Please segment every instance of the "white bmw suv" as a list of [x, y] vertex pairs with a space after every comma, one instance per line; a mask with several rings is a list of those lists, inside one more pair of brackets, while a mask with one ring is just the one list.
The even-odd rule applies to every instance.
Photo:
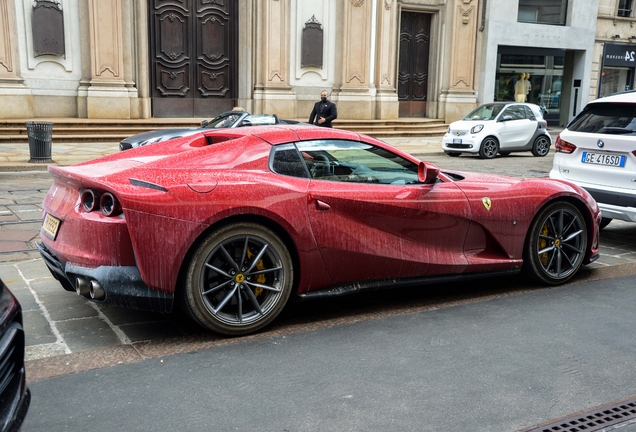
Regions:
[[601, 228], [605, 227], [614, 219], [636, 222], [636, 92], [631, 91], [602, 98], [590, 102], [578, 116], [570, 122], [557, 138], [555, 145], [556, 151], [550, 176], [551, 178], [567, 180], [584, 188], [593, 196], [598, 203], [603, 217]]

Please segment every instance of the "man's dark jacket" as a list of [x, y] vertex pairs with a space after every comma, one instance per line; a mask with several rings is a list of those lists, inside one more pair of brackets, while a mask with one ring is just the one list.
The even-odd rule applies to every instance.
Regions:
[[[337, 118], [337, 108], [335, 104], [328, 100], [325, 102], [320, 101], [315, 104], [310, 116], [309, 121], [310, 124], [315, 124], [319, 126], [328, 127], [332, 127], [332, 121]], [[321, 117], [325, 118], [325, 122], [321, 124], [317, 123], [320, 118]]]

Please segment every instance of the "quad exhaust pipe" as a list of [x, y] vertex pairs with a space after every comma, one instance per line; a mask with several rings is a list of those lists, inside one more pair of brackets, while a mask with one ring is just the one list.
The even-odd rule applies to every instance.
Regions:
[[91, 283], [90, 293], [90, 297], [95, 300], [103, 300], [105, 297], [105, 291], [97, 281], [93, 280]]
[[103, 300], [106, 296], [105, 290], [102, 287], [98, 282], [94, 280], [90, 280], [80, 277], [76, 278], [76, 284], [75, 286], [77, 294], [86, 298], [90, 298], [94, 300]]

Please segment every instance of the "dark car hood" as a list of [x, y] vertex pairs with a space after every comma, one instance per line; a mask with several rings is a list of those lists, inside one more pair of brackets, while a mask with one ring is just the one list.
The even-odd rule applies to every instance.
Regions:
[[172, 138], [186, 136], [201, 130], [200, 128], [177, 128], [173, 129], [164, 129], [156, 130], [145, 132], [131, 136], [126, 138], [121, 141], [122, 143], [126, 143], [134, 145], [144, 141], [150, 139], [162, 136], [164, 137], [163, 141], [164, 140]]

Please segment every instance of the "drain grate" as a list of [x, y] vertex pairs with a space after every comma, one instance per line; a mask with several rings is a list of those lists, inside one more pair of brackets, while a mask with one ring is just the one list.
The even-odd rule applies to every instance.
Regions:
[[636, 418], [636, 398], [630, 399], [596, 408], [585, 412], [576, 414], [553, 422], [529, 429], [522, 430], [524, 432], [589, 432], [598, 431], [613, 425], [626, 422], [631, 419]]

